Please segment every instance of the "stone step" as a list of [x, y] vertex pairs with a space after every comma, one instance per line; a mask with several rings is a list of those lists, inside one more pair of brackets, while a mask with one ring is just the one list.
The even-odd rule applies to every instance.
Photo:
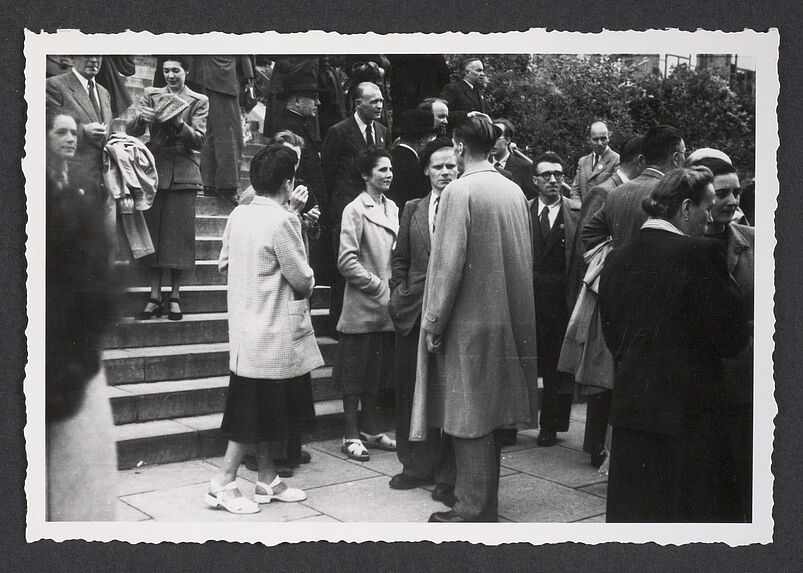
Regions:
[[[216, 284], [214, 285], [192, 285], [182, 286], [181, 293], [181, 304], [183, 312], [202, 313], [218, 313], [227, 311], [227, 290], [225, 284]], [[132, 317], [142, 310], [149, 297], [150, 288], [145, 286], [127, 288], [118, 303], [117, 316], [122, 317]], [[329, 307], [329, 287], [321, 286], [315, 288], [311, 301], [312, 309], [323, 309]], [[171, 290], [167, 287], [162, 288], [162, 300], [167, 302]], [[164, 313], [168, 307], [164, 306]]]
[[[194, 313], [184, 314], [182, 320], [174, 321], [170, 320], [164, 315], [160, 318], [154, 318], [147, 320], [137, 320], [133, 318], [119, 318], [105, 337], [105, 348], [124, 348], [166, 345], [184, 345], [204, 343], [223, 342], [228, 341], [228, 329], [227, 312], [216, 313]], [[316, 332], [322, 334], [328, 330], [328, 309], [311, 309], [312, 325]]]
[[[131, 469], [142, 465], [184, 461], [197, 458], [222, 456], [226, 448], [226, 441], [218, 434], [223, 413], [214, 413], [205, 415], [114, 426], [113, 433], [117, 448], [118, 470]], [[316, 431], [306, 437], [314, 441], [328, 440], [342, 436], [343, 428], [342, 399], [315, 402], [316, 420]], [[393, 412], [385, 408], [378, 417], [380, 427], [387, 431], [393, 428]]]
[[228, 216], [234, 208], [234, 205], [229, 201], [220, 197], [212, 196], [207, 196], [200, 194], [196, 199], [196, 216], [212, 215], [213, 216]]
[[[184, 270], [182, 274], [182, 288], [186, 285], [226, 285], [226, 276], [218, 271], [218, 262], [216, 258], [212, 260], [197, 260], [193, 269]], [[117, 265], [120, 283], [124, 285], [148, 285], [150, 281], [149, 275], [150, 271], [148, 267], [140, 265], [132, 261], [119, 261]], [[163, 275], [163, 280], [165, 284], [169, 283], [169, 274], [166, 270]]]
[[195, 236], [223, 237], [223, 235], [228, 218], [226, 215], [197, 215], [195, 219]]
[[[158, 346], [118, 349], [108, 349], [101, 352], [108, 383], [113, 386], [128, 384], [151, 383], [172, 380], [205, 378], [229, 374], [229, 346], [227, 341], [214, 343]], [[326, 366], [334, 365], [338, 347], [336, 339], [318, 336], [317, 341]]]
[[219, 257], [222, 245], [222, 238], [220, 237], [200, 236], [196, 235], [195, 240], [195, 254], [196, 260], [206, 260], [213, 259], [217, 260]]
[[[114, 423], [120, 425], [218, 413], [224, 411], [226, 394], [229, 382], [229, 375], [205, 378], [121, 385], [111, 389], [111, 401]], [[340, 398], [340, 393], [333, 388], [331, 365], [314, 370], [311, 374], [313, 398], [316, 402]]]

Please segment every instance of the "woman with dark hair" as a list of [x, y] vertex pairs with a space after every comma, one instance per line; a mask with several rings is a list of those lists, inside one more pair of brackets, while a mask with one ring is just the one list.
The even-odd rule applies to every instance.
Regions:
[[[391, 276], [391, 256], [399, 228], [398, 209], [394, 202], [386, 197], [393, 175], [390, 154], [383, 148], [371, 146], [360, 153], [354, 162], [365, 188], [343, 211], [340, 238], [340, 246], [337, 264], [339, 272], [346, 280], [342, 312], [336, 328], [341, 334], [339, 359], [333, 373], [336, 387], [342, 392], [346, 428], [341, 450], [352, 460], [367, 461], [369, 456], [365, 446], [392, 451], [396, 449], [396, 442], [378, 430], [376, 418], [377, 397], [380, 388], [392, 388], [392, 364], [394, 331], [388, 308], [390, 291], [388, 282]], [[366, 432], [360, 432], [358, 422], [358, 406], [362, 401], [363, 423]]]
[[737, 483], [742, 501], [742, 509], [745, 521], [750, 522], [752, 518], [752, 420], [753, 388], [753, 352], [752, 323], [754, 315], [754, 255], [755, 231], [752, 227], [735, 223], [734, 216], [740, 204], [740, 182], [735, 168], [730, 162], [730, 158], [723, 153], [721, 157], [705, 157], [697, 160], [691, 165], [704, 166], [710, 169], [714, 176], [713, 185], [716, 196], [711, 212], [712, 220], [706, 232], [706, 236], [717, 240], [725, 250], [729, 272], [740, 288], [751, 333], [750, 341], [746, 348], [736, 356], [723, 361], [727, 381], [728, 413], [732, 420], [733, 451], [735, 456]]
[[170, 269], [171, 287], [168, 314], [169, 320], [181, 320], [183, 314], [180, 305], [180, 287], [182, 270], [194, 268], [195, 262], [195, 203], [197, 191], [203, 188], [200, 167], [200, 152], [206, 140], [206, 125], [209, 108], [208, 97], [188, 89], [185, 84], [188, 71], [188, 57], [179, 55], [166, 57], [161, 66], [166, 86], [158, 88], [145, 88], [136, 113], [127, 126], [127, 133], [140, 137], [148, 129], [150, 136], [148, 146], [154, 156], [158, 175], [158, 189], [152, 207], [145, 212], [145, 218], [156, 252], [142, 259], [150, 268], [150, 298], [137, 318], [144, 319], [162, 316], [162, 274], [164, 269]]
[[730, 278], [724, 254], [718, 242], [702, 237], [711, 221], [711, 210], [715, 203], [712, 172], [704, 166], [671, 170], [642, 204], [649, 217], [635, 240], [613, 251], [607, 258], [600, 285], [600, 313], [605, 340], [617, 363], [609, 423], [613, 426], [607, 505], [607, 522], [724, 522], [741, 520], [725, 407], [727, 390], [721, 358], [737, 354], [748, 341], [747, 321], [738, 287]]
[[[249, 205], [238, 206], [230, 215], [224, 234], [218, 268], [228, 274], [227, 289], [231, 378], [220, 432], [230, 440], [221, 467], [211, 482], [205, 502], [213, 507], [221, 507], [232, 513], [257, 513], [260, 504], [274, 500], [293, 502], [307, 499], [303, 490], [288, 487], [277, 475], [272, 457], [271, 442], [287, 440], [289, 436], [313, 431], [315, 421], [310, 372], [323, 364], [312, 327], [308, 300], [314, 288], [313, 272], [307, 263], [299, 218], [284, 207], [293, 189], [297, 153], [282, 144], [261, 149], [252, 160], [251, 180], [257, 194]], [[253, 501], [246, 499], [239, 490], [236, 480], [237, 469], [251, 445], [256, 445], [258, 476]]]
[[75, 153], [77, 138], [77, 123], [70, 115], [48, 114], [46, 121], [46, 203], [45, 366], [47, 489], [47, 520], [108, 521], [114, 520], [116, 459], [112, 435], [112, 415], [98, 348], [112, 312], [113, 291], [110, 264], [110, 249], [103, 222], [89, 204], [94, 196], [71, 186], [67, 164]]

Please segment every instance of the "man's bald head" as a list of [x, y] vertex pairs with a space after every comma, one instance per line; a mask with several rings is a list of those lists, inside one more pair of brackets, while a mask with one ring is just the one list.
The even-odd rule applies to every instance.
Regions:
[[590, 126], [589, 139], [594, 153], [598, 155], [602, 155], [608, 147], [609, 141], [609, 133], [607, 125], [601, 121], [597, 121]]
[[365, 124], [370, 124], [372, 121], [377, 120], [381, 117], [384, 101], [381, 91], [377, 85], [370, 82], [362, 82], [356, 86], [354, 94], [355, 110]]

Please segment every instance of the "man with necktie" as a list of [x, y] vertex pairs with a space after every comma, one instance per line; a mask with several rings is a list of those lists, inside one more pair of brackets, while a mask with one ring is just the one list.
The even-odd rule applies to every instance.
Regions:
[[532, 219], [534, 262], [533, 275], [538, 356], [538, 371], [543, 380], [543, 391], [539, 421], [540, 431], [537, 441], [539, 446], [548, 447], [557, 443], [557, 432], [567, 432], [570, 420], [573, 381], [571, 375], [558, 372], [558, 361], [563, 340], [574, 303], [570, 293], [577, 291], [569, 285], [568, 274], [581, 206], [579, 202], [562, 196], [560, 191], [564, 175], [562, 159], [554, 153], [548, 151], [536, 159], [534, 183], [537, 189], [537, 197], [529, 201]]
[[588, 191], [593, 187], [599, 185], [613, 175], [620, 162], [619, 155], [609, 147], [609, 132], [605, 122], [597, 121], [590, 126], [589, 141], [593, 151], [579, 159], [574, 181], [571, 187], [570, 197], [580, 202], [584, 201]]
[[[327, 221], [332, 229], [333, 252], [338, 254], [342, 212], [347, 205], [360, 194], [361, 187], [353, 161], [359, 152], [369, 146], [375, 145], [383, 148], [387, 146], [387, 128], [378, 121], [381, 116], [384, 104], [383, 96], [378, 86], [369, 82], [359, 83], [354, 91], [354, 103], [355, 113], [334, 125], [327, 131], [321, 150], [321, 167], [323, 172], [324, 186], [330, 200], [330, 210]], [[330, 324], [334, 330], [340, 315], [345, 284], [337, 270], [333, 268], [333, 280], [330, 308]]]

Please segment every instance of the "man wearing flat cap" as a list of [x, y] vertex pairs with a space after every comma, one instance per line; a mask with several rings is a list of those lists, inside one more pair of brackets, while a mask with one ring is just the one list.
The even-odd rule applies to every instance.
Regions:
[[403, 111], [399, 117], [400, 142], [391, 152], [391, 157], [394, 175], [387, 196], [394, 201], [399, 208], [401, 213], [406, 202], [410, 200], [423, 197], [430, 192], [430, 181], [424, 173], [419, 161], [419, 153], [423, 146], [435, 138], [434, 117], [431, 111], [417, 110]]

